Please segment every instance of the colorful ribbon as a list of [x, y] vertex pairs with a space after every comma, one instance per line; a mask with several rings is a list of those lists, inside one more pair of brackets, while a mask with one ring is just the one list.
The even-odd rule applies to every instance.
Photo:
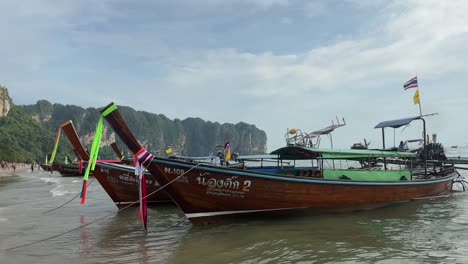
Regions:
[[91, 171], [94, 171], [98, 156], [102, 135], [103, 129], [104, 117], [108, 115], [112, 112], [117, 109], [117, 106], [114, 104], [102, 113], [98, 123], [93, 141], [92, 145], [91, 150], [90, 158], [83, 178], [83, 183], [82, 190], [80, 196], [81, 200], [80, 204], [84, 205], [86, 198], [87, 184], [89, 175]]
[[59, 127], [56, 134], [54, 146], [53, 151], [51, 157], [49, 161], [51, 165], [53, 164], [56, 154], [59, 142], [61, 131], [61, 127]]
[[141, 148], [134, 156], [135, 173], [139, 178], [139, 191], [140, 213], [140, 218], [142, 219], [145, 232], [147, 232], [147, 203], [146, 178], [144, 173], [145, 169], [151, 162], [154, 157], [150, 152], [143, 148]]

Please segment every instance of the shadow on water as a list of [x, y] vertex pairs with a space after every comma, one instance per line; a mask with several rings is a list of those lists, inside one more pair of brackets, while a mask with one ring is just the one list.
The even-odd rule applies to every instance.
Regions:
[[317, 263], [354, 262], [383, 263], [390, 261], [402, 263], [426, 263], [457, 260], [457, 252], [460, 248], [461, 234], [468, 229], [459, 223], [456, 232], [451, 232], [457, 219], [462, 215], [466, 223], [467, 207], [460, 208], [460, 200], [467, 202], [466, 195], [462, 197], [455, 197], [430, 201], [420, 201], [398, 204], [379, 209], [348, 214], [337, 214], [296, 217], [285, 219], [264, 219], [240, 223], [222, 224], [214, 226], [192, 227], [187, 234], [182, 243], [175, 251], [169, 261], [175, 263], [267, 263], [307, 261]]
[[7, 187], [8, 185], [19, 182], [21, 181], [21, 177], [18, 176], [13, 174], [11, 175], [7, 174], [9, 175], [1, 175], [0, 178], [0, 190]]
[[12, 177], [0, 181], [0, 235], [0, 248], [6, 248], [27, 243], [69, 230], [103, 217], [107, 218], [68, 234], [45, 242], [8, 252], [0, 252], [0, 263], [68, 263], [290, 263], [462, 263], [468, 263], [468, 241], [466, 237], [468, 230], [468, 193], [460, 193], [448, 198], [401, 203], [379, 209], [352, 213], [262, 218], [204, 226], [193, 226], [176, 206], [166, 206], [149, 209], [149, 233], [145, 235], [138, 214], [138, 208], [130, 208], [118, 213], [115, 206], [99, 184], [91, 185], [86, 206], [80, 206], [78, 200], [46, 215], [41, 212], [57, 207], [68, 200], [81, 188], [81, 181], [50, 176], [25, 174], [22, 178]]
[[[99, 231], [94, 240], [92, 250], [87, 247], [82, 247], [80, 254], [81, 260], [85, 262], [88, 260], [94, 263], [109, 263], [109, 259], [114, 263], [164, 263], [184, 238], [191, 225], [178, 208], [174, 206], [163, 206], [156, 209], [152, 208], [148, 210], [148, 234], [145, 234], [139, 215], [138, 208], [129, 208], [116, 214], [115, 216], [100, 223]], [[86, 241], [81, 240], [80, 244], [85, 245]]]

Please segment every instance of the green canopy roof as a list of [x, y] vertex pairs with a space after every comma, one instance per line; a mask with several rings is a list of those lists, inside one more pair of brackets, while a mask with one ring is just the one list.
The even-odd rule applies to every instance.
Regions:
[[295, 146], [288, 146], [276, 150], [270, 153], [272, 155], [278, 155], [280, 159], [296, 159], [294, 160], [309, 159], [321, 158], [328, 159], [354, 159], [377, 158], [391, 157], [396, 158], [415, 158], [417, 154], [409, 152], [403, 152], [380, 150], [372, 150], [350, 149], [330, 149], [314, 148], [310, 148]]

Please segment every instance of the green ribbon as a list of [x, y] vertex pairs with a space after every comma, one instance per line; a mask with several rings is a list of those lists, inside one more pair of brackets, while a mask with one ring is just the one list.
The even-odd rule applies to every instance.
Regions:
[[[59, 141], [61, 133], [61, 129], [66, 125], [73, 122], [70, 120], [67, 121], [58, 127], [58, 129], [56, 135], [54, 148], [52, 153], [51, 158], [49, 162], [51, 163], [49, 164], [53, 164], [59, 143]], [[46, 158], [46, 164], [48, 164], [47, 159], [47, 155]], [[64, 163], [68, 164], [67, 162]]]
[[108, 108], [107, 110], [102, 113], [98, 123], [93, 141], [91, 149], [90, 159], [89, 160], [83, 180], [87, 181], [90, 171], [94, 171], [98, 156], [100, 147], [103, 129], [104, 117], [108, 115], [118, 108], [117, 107], [114, 103], [113, 105]]
[[53, 164], [57, 150], [59, 142], [61, 131], [61, 127], [59, 127], [56, 135], [54, 148], [52, 153], [51, 158], [49, 162], [51, 164]]

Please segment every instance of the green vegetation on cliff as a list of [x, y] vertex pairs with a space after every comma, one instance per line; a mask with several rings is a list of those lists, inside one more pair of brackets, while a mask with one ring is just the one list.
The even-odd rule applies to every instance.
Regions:
[[15, 106], [10, 109], [8, 116], [0, 118], [0, 160], [9, 162], [18, 161], [25, 161], [30, 162], [45, 156], [46, 153], [51, 151], [51, 146], [54, 135], [51, 131], [46, 130], [40, 123], [36, 122], [29, 116]]
[[[143, 111], [137, 111], [129, 107], [119, 106], [119, 110], [125, 119], [128, 125], [142, 145], [156, 154], [165, 155], [164, 151], [169, 144], [173, 144], [174, 154], [194, 156], [208, 155], [213, 152], [217, 145], [223, 145], [229, 137], [232, 151], [242, 154], [258, 154], [266, 152], [266, 133], [252, 125], [241, 122], [237, 124], [220, 123], [205, 121], [199, 118], [188, 118], [184, 120], [177, 119], [172, 120], [161, 114], [154, 114]], [[40, 100], [35, 104], [31, 105], [15, 106], [12, 102], [9, 114], [0, 118], [0, 160], [11, 161], [31, 161], [37, 159], [43, 161], [46, 154], [52, 152], [54, 139], [57, 128], [65, 121], [72, 120], [83, 145], [89, 149], [93, 139], [96, 126], [100, 115], [98, 108], [84, 108], [72, 105], [53, 104], [45, 100]], [[126, 149], [120, 140], [106, 124], [104, 130], [103, 140], [100, 154], [100, 158], [116, 158], [110, 146], [111, 143], [116, 142], [120, 148]], [[60, 161], [67, 155], [74, 158], [71, 146], [62, 132], [59, 148], [56, 159]]]
[[[34, 120], [21, 109], [13, 104], [11, 99], [8, 95], [8, 90], [4, 87], [0, 87], [0, 93], [2, 94], [2, 98], [0, 98], [0, 103], [6, 111], [6, 115], [0, 117], [0, 160], [10, 162], [16, 161], [31, 162], [38, 158], [42, 160], [46, 153], [50, 152], [52, 147], [54, 136], [54, 132], [43, 127], [41, 123]], [[66, 144], [64, 148], [65, 150], [67, 148]]]
[[[45, 100], [40, 100], [35, 104], [31, 105], [15, 106], [9, 97], [7, 88], [0, 86], [0, 104], [3, 115], [0, 115], [0, 160], [11, 162], [15, 161], [30, 162], [37, 159], [43, 162], [46, 154], [52, 152], [55, 135], [58, 127], [66, 121], [72, 120], [79, 137], [85, 147], [90, 148], [100, 114], [98, 108], [84, 108], [72, 105], [53, 104]], [[165, 155], [164, 151], [169, 144], [173, 144], [174, 154], [194, 156], [208, 155], [213, 152], [217, 145], [223, 145], [229, 137], [232, 151], [242, 154], [260, 154], [266, 152], [266, 133], [252, 125], [241, 122], [237, 124], [220, 123], [205, 121], [199, 118], [176, 119], [172, 120], [161, 114], [154, 114], [143, 111], [137, 111], [129, 107], [119, 106], [119, 110], [122, 114], [128, 125], [142, 145], [156, 154]], [[103, 140], [100, 154], [100, 158], [116, 158], [109, 144], [116, 142], [119, 147], [125, 149], [123, 144], [106, 124], [104, 130]], [[75, 158], [70, 143], [62, 132], [56, 160], [61, 162], [67, 154], [73, 159]]]

